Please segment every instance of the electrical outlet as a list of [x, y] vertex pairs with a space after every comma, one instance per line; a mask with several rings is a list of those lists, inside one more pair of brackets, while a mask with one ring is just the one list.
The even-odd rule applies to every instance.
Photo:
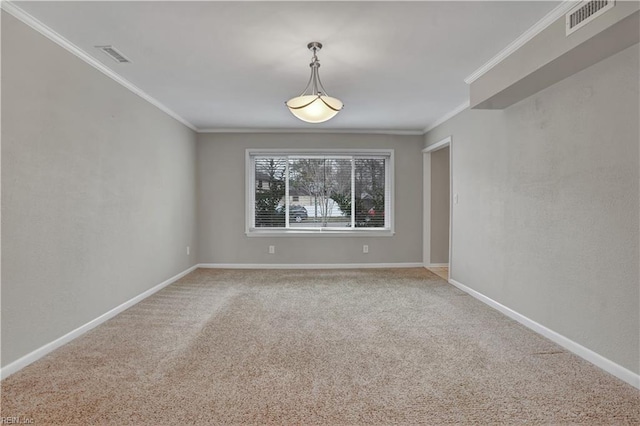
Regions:
[[186, 254], [189, 255], [190, 255], [190, 246], [187, 246], [186, 249]]
[[275, 252], [275, 246], [271, 245], [270, 245], [268, 250], [269, 254], [274, 254]]
[[369, 252], [369, 248], [368, 245], [363, 245], [363, 253], [367, 253]]

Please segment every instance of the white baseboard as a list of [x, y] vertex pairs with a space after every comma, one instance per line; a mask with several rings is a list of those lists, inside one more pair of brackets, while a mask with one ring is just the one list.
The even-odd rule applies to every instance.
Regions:
[[449, 267], [449, 264], [447, 263], [431, 263], [426, 266], [426, 268], [447, 267]]
[[640, 389], [640, 375], [637, 374], [591, 350], [556, 332], [507, 307], [480, 293], [450, 278], [449, 283], [518, 322], [563, 347], [569, 351], [588, 361], [607, 372], [633, 386]]
[[151, 288], [105, 313], [55, 340], [35, 350], [0, 369], [0, 380], [5, 378], [34, 362], [51, 352], [85, 333], [108, 320], [132, 306], [186, 275], [196, 269], [199, 265], [194, 265], [188, 269]]
[[234, 263], [201, 263], [196, 266], [200, 268], [217, 269], [353, 269], [376, 268], [415, 268], [424, 267], [420, 261], [415, 263], [350, 263], [328, 264], [256, 264]]

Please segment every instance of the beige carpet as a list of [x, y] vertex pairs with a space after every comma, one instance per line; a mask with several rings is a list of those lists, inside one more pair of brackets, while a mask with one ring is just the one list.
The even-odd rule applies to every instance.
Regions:
[[32, 418], [36, 424], [220, 424], [225, 423], [322, 424], [600, 424], [640, 424], [640, 392], [479, 302], [424, 269], [399, 269], [395, 270], [270, 271], [199, 270], [130, 309], [2, 382], [1, 415]]

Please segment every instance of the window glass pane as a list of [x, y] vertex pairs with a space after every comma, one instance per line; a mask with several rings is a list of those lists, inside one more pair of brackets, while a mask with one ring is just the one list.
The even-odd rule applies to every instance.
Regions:
[[355, 158], [355, 227], [374, 227], [381, 228], [385, 226], [385, 159], [379, 159]]
[[[324, 157], [326, 158], [290, 158], [289, 163], [290, 176], [289, 185], [290, 207], [289, 227], [293, 228], [326, 227], [343, 227], [350, 226], [351, 220], [351, 210], [350, 206], [351, 192], [351, 159]], [[294, 203], [293, 197], [297, 197], [298, 201]], [[349, 200], [347, 204], [343, 204], [345, 200]]]
[[327, 181], [327, 191], [331, 202], [329, 226], [336, 227], [351, 227], [351, 221], [352, 211], [351, 207], [352, 189], [351, 187], [352, 183], [352, 159], [333, 159], [327, 160], [326, 167], [330, 172], [331, 179]]
[[284, 204], [286, 169], [286, 158], [264, 158], [260, 157], [254, 159], [255, 169], [255, 202], [254, 206], [255, 214], [255, 228], [272, 227], [284, 227], [285, 223], [284, 209], [278, 207]]
[[248, 225], [250, 229], [314, 232], [324, 230], [333, 232], [352, 230], [354, 226], [363, 230], [392, 230], [384, 226], [391, 223], [392, 206], [386, 205], [391, 196], [387, 181], [392, 177], [387, 175], [391, 155], [363, 152], [356, 154], [335, 152], [290, 154], [282, 152], [275, 154], [258, 154], [250, 155], [254, 178], [249, 180], [247, 187], [254, 200], [248, 211]]

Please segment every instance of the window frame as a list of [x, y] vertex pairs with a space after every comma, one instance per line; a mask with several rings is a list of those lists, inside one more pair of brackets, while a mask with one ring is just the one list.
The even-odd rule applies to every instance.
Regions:
[[[251, 148], [245, 150], [245, 234], [249, 237], [285, 237], [300, 236], [307, 237], [311, 236], [320, 237], [368, 237], [379, 236], [387, 237], [395, 235], [395, 197], [394, 174], [394, 149], [257, 149]], [[344, 229], [328, 228], [258, 228], [254, 227], [255, 214], [254, 210], [255, 196], [255, 170], [253, 158], [259, 156], [287, 157], [298, 156], [360, 156], [385, 157], [385, 187], [386, 191], [385, 208], [385, 228], [352, 228]], [[288, 194], [289, 183], [287, 178], [286, 186]], [[285, 207], [287, 217], [289, 212]]]

